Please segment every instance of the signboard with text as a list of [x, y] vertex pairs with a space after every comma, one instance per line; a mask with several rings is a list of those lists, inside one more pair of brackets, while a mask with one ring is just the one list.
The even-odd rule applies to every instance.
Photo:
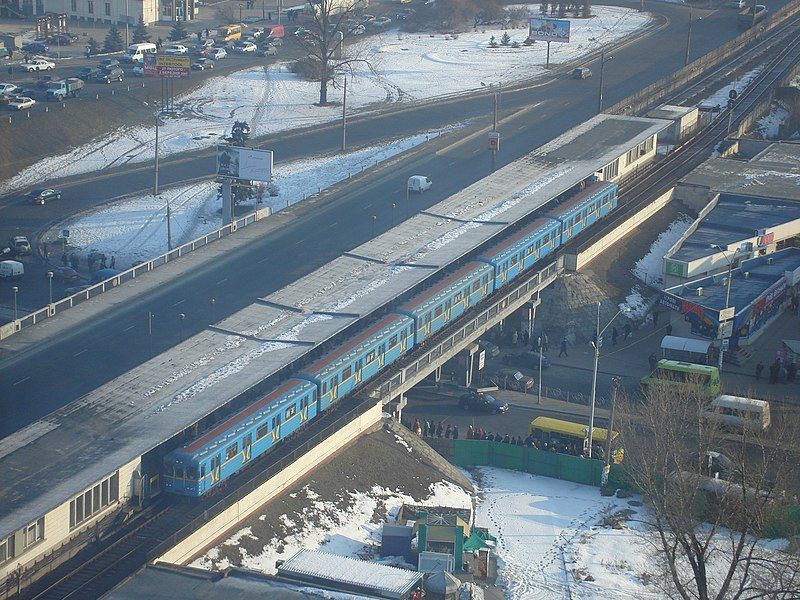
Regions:
[[190, 58], [186, 56], [145, 55], [143, 63], [143, 75], [146, 77], [158, 77], [175, 79], [188, 78], [190, 73]]
[[529, 18], [529, 39], [536, 41], [540, 41], [566, 43], [570, 42], [570, 21], [565, 19], [533, 18]]
[[217, 147], [217, 167], [216, 172], [219, 177], [259, 181], [271, 181], [271, 175], [273, 164], [273, 151], [223, 145]]

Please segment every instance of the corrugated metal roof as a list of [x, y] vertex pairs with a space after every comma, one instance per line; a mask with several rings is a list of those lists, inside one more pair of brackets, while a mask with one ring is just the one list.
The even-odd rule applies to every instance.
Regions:
[[350, 586], [367, 587], [383, 592], [395, 594], [405, 594], [412, 590], [422, 577], [420, 573], [395, 567], [378, 564], [323, 552], [304, 549], [300, 551], [278, 567], [278, 575], [291, 575], [312, 577], [318, 580], [322, 579]]

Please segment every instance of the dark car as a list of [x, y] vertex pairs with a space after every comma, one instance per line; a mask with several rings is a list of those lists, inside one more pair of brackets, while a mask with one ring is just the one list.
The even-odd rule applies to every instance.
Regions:
[[60, 281], [65, 282], [74, 281], [82, 279], [82, 276], [75, 270], [69, 267], [62, 266], [53, 269], [53, 273], [55, 278]]
[[47, 201], [54, 200], [60, 200], [62, 196], [62, 192], [60, 190], [52, 189], [36, 189], [29, 192], [26, 197], [31, 204], [35, 204], [44, 205]]
[[85, 81], [92, 80], [96, 78], [97, 74], [101, 72], [101, 69], [94, 67], [84, 67], [77, 71], [75, 76]]
[[22, 46], [22, 50], [26, 53], [39, 54], [43, 54], [49, 52], [49, 47], [45, 44], [41, 42], [31, 42], [33, 43], [26, 44]]
[[119, 68], [120, 64], [119, 60], [113, 59], [103, 59], [99, 65], [102, 70], [109, 71], [115, 68]]
[[76, 294], [85, 290], [93, 286], [86, 284], [72, 287], [65, 288], [64, 292], [65, 296], [70, 296]]
[[[503, 364], [513, 366], [530, 369], [538, 369], [540, 356], [537, 351], [530, 350], [515, 354], [505, 354], [502, 360]], [[542, 356], [542, 368], [548, 368], [550, 365], [550, 361], [546, 356]]]
[[191, 64], [191, 69], [194, 70], [201, 71], [214, 68], [214, 63], [212, 60], [205, 58], [200, 58], [195, 62]]
[[471, 390], [459, 399], [459, 405], [463, 410], [475, 409], [486, 412], [497, 414], [508, 412], [509, 407], [507, 403], [498, 400], [493, 396], [487, 393]]
[[105, 268], [94, 272], [90, 280], [90, 284], [96, 284], [119, 275], [121, 271], [114, 269], [109, 268]]
[[124, 72], [120, 67], [116, 67], [106, 71], [99, 71], [95, 76], [95, 81], [99, 83], [104, 83], [109, 84], [113, 81], [123, 81], [124, 77]]

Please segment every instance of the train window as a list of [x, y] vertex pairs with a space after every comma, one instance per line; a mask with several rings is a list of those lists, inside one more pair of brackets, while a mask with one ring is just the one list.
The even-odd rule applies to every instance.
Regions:
[[481, 286], [480, 285], [480, 281], [475, 281], [472, 286], [472, 292], [475, 292], [479, 290]]
[[232, 459], [237, 455], [238, 451], [238, 443], [232, 443], [226, 450], [226, 461], [228, 461]]
[[198, 478], [198, 472], [196, 468], [194, 467], [187, 467], [186, 472], [186, 478], [192, 480], [197, 480]]
[[438, 318], [443, 312], [443, 308], [441, 305], [436, 307], [434, 314], [434, 318]]
[[517, 256], [513, 256], [510, 261], [511, 266], [512, 266], [516, 265], [518, 261], [518, 257]]
[[342, 375], [342, 380], [344, 381], [348, 379], [352, 376], [352, 368], [353, 367], [349, 366], [343, 370]]
[[322, 383], [321, 390], [321, 394], [324, 395], [326, 394], [328, 389], [328, 385], [327, 381], [326, 381]]
[[259, 440], [266, 436], [269, 430], [268, 424], [264, 423], [257, 428], [256, 433], [256, 439]]
[[338, 376], [339, 375], [335, 376], [334, 376], [331, 381], [331, 387], [333, 387], [337, 386], [339, 381]]
[[309, 404], [309, 400], [308, 397], [303, 397], [302, 399], [301, 397], [300, 404], [301, 408], [307, 408]]
[[462, 299], [463, 298], [463, 294], [462, 292], [458, 292], [454, 297], [453, 299], [455, 303], [459, 303]]
[[375, 350], [368, 352], [366, 359], [366, 363], [370, 363], [375, 360], [376, 355], [376, 351]]
[[390, 337], [388, 341], [388, 348], [392, 348], [397, 345], [398, 341], [397, 339], [397, 335], [393, 335], [395, 336]]
[[23, 531], [23, 548], [28, 548], [44, 538], [44, 518], [40, 518], [40, 519], [28, 526]]
[[114, 502], [118, 501], [119, 497], [119, 473], [115, 472], [109, 480], [110, 502]]
[[244, 448], [248, 447], [252, 445], [252, 434], [248, 434], [243, 437], [242, 443], [243, 447]]
[[15, 556], [14, 547], [14, 536], [10, 536], [4, 540], [0, 544], [0, 564], [7, 560], [12, 558]]
[[272, 429], [276, 429], [280, 426], [281, 422], [281, 415], [277, 415], [272, 418]]
[[211, 469], [214, 470], [220, 467], [221, 462], [220, 457], [221, 456], [217, 455], [211, 458]]
[[285, 412], [285, 419], [288, 420], [296, 415], [296, 406], [292, 405], [292, 406], [288, 407]]
[[92, 499], [92, 495], [91, 490], [85, 492], [83, 496], [84, 504], [84, 511], [87, 516], [93, 514]]
[[75, 517], [73, 525], [82, 522], [84, 519], [82, 496], [81, 496], [74, 500], [73, 503], [75, 507], [74, 514], [75, 512]]
[[102, 506], [101, 505], [101, 501], [100, 486], [95, 486], [92, 491], [93, 492], [93, 496], [92, 500], [93, 506], [98, 507]]
[[200, 478], [204, 478], [206, 475], [206, 466], [204, 462], [200, 467]]

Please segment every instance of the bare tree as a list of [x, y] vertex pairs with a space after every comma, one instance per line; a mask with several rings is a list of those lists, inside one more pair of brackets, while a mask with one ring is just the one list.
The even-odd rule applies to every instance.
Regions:
[[670, 597], [705, 600], [775, 598], [800, 598], [800, 561], [797, 554], [764, 548], [764, 540], [774, 535], [790, 535], [793, 526], [788, 518], [790, 506], [796, 505], [798, 432], [796, 418], [781, 414], [766, 432], [755, 427], [724, 430], [719, 418], [704, 412], [709, 403], [698, 386], [689, 390], [670, 385], [649, 387], [643, 401], [628, 398], [622, 399], [620, 428], [625, 449], [625, 470], [632, 483], [643, 495], [648, 510], [643, 518], [646, 524], [642, 534], [653, 549], [664, 572], [665, 591]]
[[346, 42], [354, 36], [362, 32], [369, 23], [361, 24], [356, 18], [361, 10], [362, 0], [310, 0], [309, 4], [312, 10], [311, 21], [306, 32], [298, 38], [306, 54], [304, 70], [320, 81], [319, 105], [328, 105], [328, 87], [335, 84], [335, 77], [352, 73], [356, 64], [369, 68], [369, 61], [355, 53], [345, 51]]

